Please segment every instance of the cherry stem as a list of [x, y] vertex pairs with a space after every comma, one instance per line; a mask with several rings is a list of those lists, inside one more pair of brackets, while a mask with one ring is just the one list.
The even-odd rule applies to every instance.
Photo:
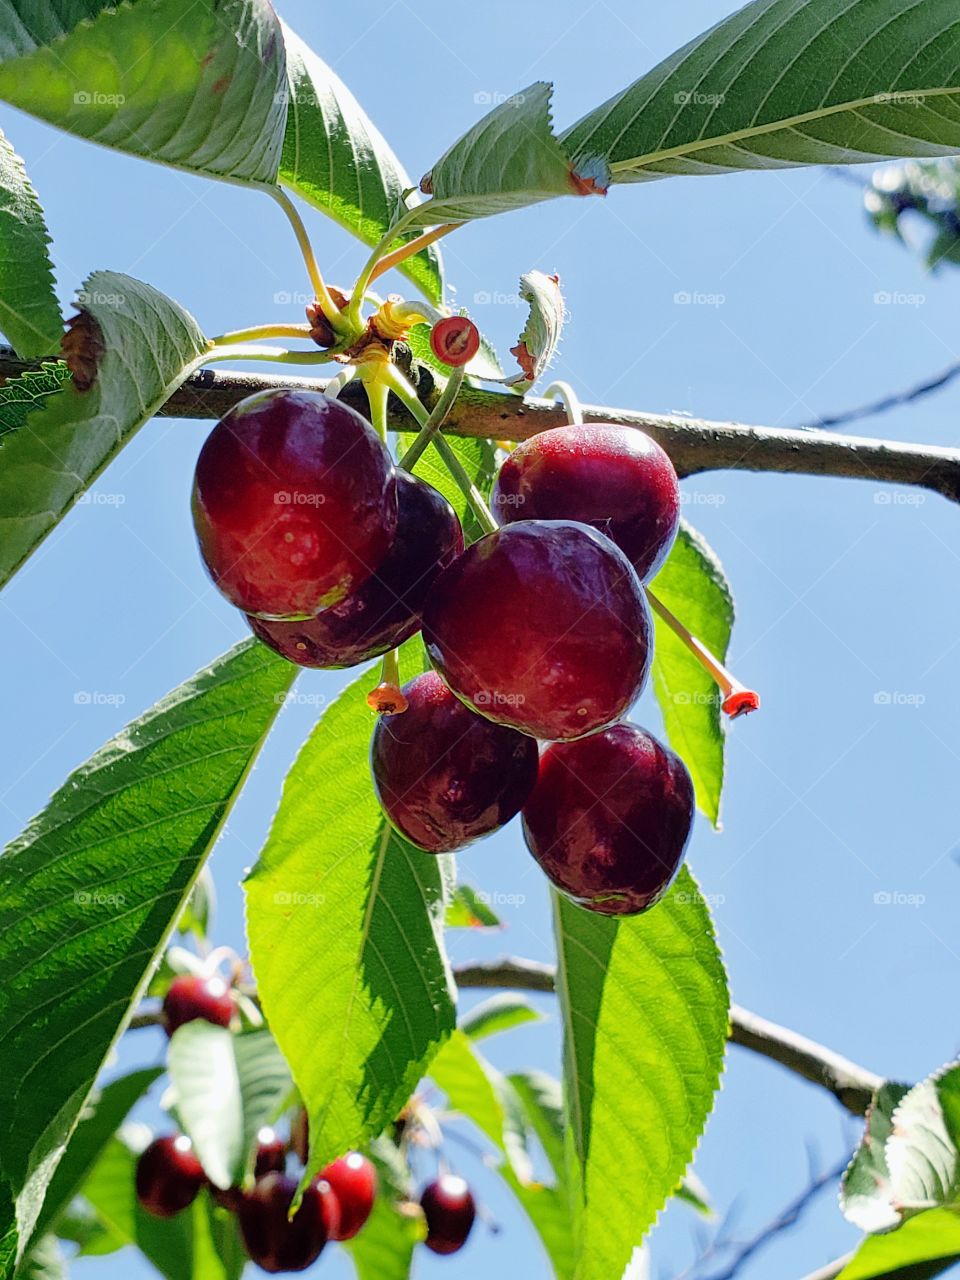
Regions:
[[321, 350], [311, 351], [299, 351], [254, 344], [236, 343], [222, 346], [211, 346], [203, 359], [203, 363], [211, 363], [217, 361], [241, 359], [245, 360], [268, 361], [284, 364], [297, 364], [308, 365], [330, 363], [334, 358], [330, 352]]
[[399, 465], [406, 470], [411, 471], [430, 443], [434, 441], [456, 400], [462, 385], [465, 374], [463, 367], [453, 369], [442, 392], [429, 417], [412, 444], [399, 460]]
[[760, 698], [758, 693], [746, 687], [733, 676], [702, 642], [690, 633], [684, 625], [650, 589], [645, 587], [647, 598], [652, 608], [703, 666], [717, 684], [723, 697], [722, 709], [731, 719], [759, 709]]
[[563, 381], [554, 381], [543, 391], [543, 399], [554, 398], [562, 401], [567, 415], [569, 425], [583, 425], [583, 409], [578, 397], [570, 384]]
[[366, 364], [360, 372], [360, 376], [366, 391], [372, 425], [382, 440], [386, 442], [388, 415], [388, 406], [389, 386], [383, 379], [381, 365]]
[[463, 223], [447, 223], [434, 228], [413, 239], [380, 259], [370, 273], [367, 280], [368, 285], [372, 283], [387, 271], [397, 266], [411, 256], [425, 248]]
[[315, 254], [304, 223], [296, 207], [282, 189], [277, 186], [268, 186], [264, 188], [278, 203], [288, 219], [298, 243], [318, 303], [325, 317], [335, 332], [341, 334], [349, 333], [349, 328], [341, 312], [328, 291], [318, 265]]
[[273, 338], [310, 338], [311, 326], [305, 323], [289, 324], [266, 324], [225, 333], [209, 340], [213, 345], [218, 347]]
[[344, 388], [353, 380], [357, 373], [356, 365], [346, 365], [339, 374], [329, 381], [324, 389], [324, 395], [328, 398], [337, 399]]
[[[452, 477], [466, 498], [479, 524], [485, 533], [495, 532], [498, 527], [482, 495], [443, 435], [438, 431], [432, 438], [433, 446], [440, 455]], [[430, 420], [430, 415], [417, 397], [415, 392], [401, 372], [391, 363], [386, 373], [390, 388], [417, 420], [422, 428], [426, 428]]]
[[417, 206], [409, 210], [390, 228], [376, 245], [356, 281], [352, 292], [350, 304], [347, 313], [351, 325], [355, 328], [360, 328], [361, 309], [364, 298], [378, 264], [396, 240], [421, 213], [423, 206]]

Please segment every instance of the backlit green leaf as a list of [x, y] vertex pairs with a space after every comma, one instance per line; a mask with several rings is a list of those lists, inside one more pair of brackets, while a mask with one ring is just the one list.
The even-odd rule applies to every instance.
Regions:
[[37, 195], [27, 176], [23, 162], [0, 132], [0, 327], [21, 357], [47, 356], [56, 351], [62, 330], [62, 318], [54, 287], [53, 273], [48, 251], [49, 237]]

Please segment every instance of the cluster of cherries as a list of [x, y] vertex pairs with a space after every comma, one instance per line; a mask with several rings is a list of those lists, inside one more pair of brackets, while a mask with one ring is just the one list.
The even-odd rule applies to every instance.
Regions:
[[372, 735], [372, 774], [380, 803], [393, 826], [420, 849], [434, 853], [455, 850], [521, 814], [527, 846], [554, 884], [574, 901], [605, 914], [637, 914], [659, 901], [679, 869], [690, 834], [695, 804], [691, 779], [680, 758], [640, 727], [620, 721], [646, 683], [653, 651], [653, 624], [643, 584], [662, 566], [677, 533], [680, 504], [678, 477], [665, 451], [637, 428], [573, 424], [536, 435], [507, 455], [496, 479], [491, 506], [498, 526], [467, 548], [457, 516], [439, 492], [397, 467], [370, 422], [338, 400], [305, 391], [281, 390], [255, 394], [234, 407], [215, 427], [200, 452], [192, 499], [202, 559], [222, 594], [245, 613], [256, 636], [288, 659], [305, 667], [347, 667], [387, 653], [421, 629], [433, 669], [396, 692]]
[[[254, 1180], [251, 1189], [213, 1190], [218, 1203], [236, 1214], [247, 1255], [267, 1273], [302, 1271], [314, 1263], [328, 1242], [351, 1240], [364, 1227], [373, 1209], [378, 1190], [376, 1168], [365, 1155], [352, 1150], [331, 1163], [307, 1185], [295, 1214], [289, 1216], [299, 1181], [286, 1172], [290, 1154], [307, 1162], [308, 1132], [305, 1114], [300, 1112], [287, 1143], [270, 1128], [260, 1129], [254, 1160]], [[166, 1219], [189, 1207], [209, 1181], [187, 1135], [171, 1134], [155, 1138], [139, 1157], [135, 1179], [137, 1199], [147, 1212]], [[446, 1172], [424, 1187], [420, 1200], [427, 1231], [425, 1245], [437, 1254], [453, 1254], [464, 1245], [475, 1220], [475, 1203], [465, 1180]], [[169, 1035], [186, 1022], [199, 1018], [227, 1028], [234, 1022], [235, 1006], [231, 990], [220, 977], [191, 974], [174, 978], [163, 1003], [164, 1023]]]

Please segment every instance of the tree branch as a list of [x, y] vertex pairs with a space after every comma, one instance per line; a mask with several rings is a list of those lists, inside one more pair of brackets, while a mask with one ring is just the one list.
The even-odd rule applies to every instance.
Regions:
[[874, 416], [905, 406], [944, 388], [960, 376], [960, 361], [956, 361], [935, 375], [905, 390], [888, 394], [883, 397], [848, 410], [822, 416], [804, 425], [803, 429], [823, 429], [847, 424], [867, 417]]
[[[864, 1114], [882, 1078], [825, 1047], [789, 1029], [767, 1020], [735, 1004], [731, 1009], [730, 1041], [778, 1063], [810, 1082], [827, 1089], [847, 1110], [856, 1115]], [[554, 990], [555, 969], [551, 966], [514, 957], [492, 962], [455, 966], [454, 975], [460, 987], [504, 988], [542, 992]]]
[[[584, 419], [640, 427], [667, 449], [681, 477], [721, 469], [857, 478], [883, 483], [914, 485], [937, 492], [954, 501], [960, 500], [960, 449], [923, 446], [815, 431], [760, 427], [585, 405]], [[444, 428], [445, 433], [520, 441], [546, 429], [567, 423], [563, 408], [550, 401], [465, 387]], [[222, 371], [207, 368], [197, 373], [173, 394], [160, 415], [199, 419], [219, 418], [243, 397], [260, 390], [288, 387], [323, 390], [327, 380]], [[0, 382], [37, 366], [18, 360], [9, 348], [0, 347]], [[429, 410], [439, 393], [431, 374], [421, 366], [418, 391]], [[363, 388], [351, 383], [340, 396], [355, 408], [365, 409]], [[410, 420], [397, 401], [391, 400], [390, 426], [410, 430]]]

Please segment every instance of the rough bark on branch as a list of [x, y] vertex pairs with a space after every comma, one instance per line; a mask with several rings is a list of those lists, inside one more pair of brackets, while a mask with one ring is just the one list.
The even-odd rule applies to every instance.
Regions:
[[[722, 469], [858, 478], [886, 484], [907, 484], [931, 490], [953, 500], [960, 501], [960, 449], [910, 444], [816, 431], [771, 428], [585, 405], [585, 419], [640, 427], [662, 444], [682, 477]], [[443, 430], [449, 434], [519, 441], [567, 421], [563, 410], [551, 401], [468, 387], [463, 391]], [[240, 373], [206, 368], [189, 379], [165, 404], [160, 415], [204, 419], [218, 418], [242, 398], [258, 390], [286, 387], [324, 390], [326, 379]], [[18, 360], [9, 348], [0, 347], [0, 382], [34, 366]], [[390, 426], [410, 430], [412, 421], [397, 402], [391, 401]], [[364, 392], [359, 384], [350, 384], [341, 395], [347, 403], [365, 410]], [[438, 393], [428, 372], [421, 379], [421, 395], [428, 408]]]

